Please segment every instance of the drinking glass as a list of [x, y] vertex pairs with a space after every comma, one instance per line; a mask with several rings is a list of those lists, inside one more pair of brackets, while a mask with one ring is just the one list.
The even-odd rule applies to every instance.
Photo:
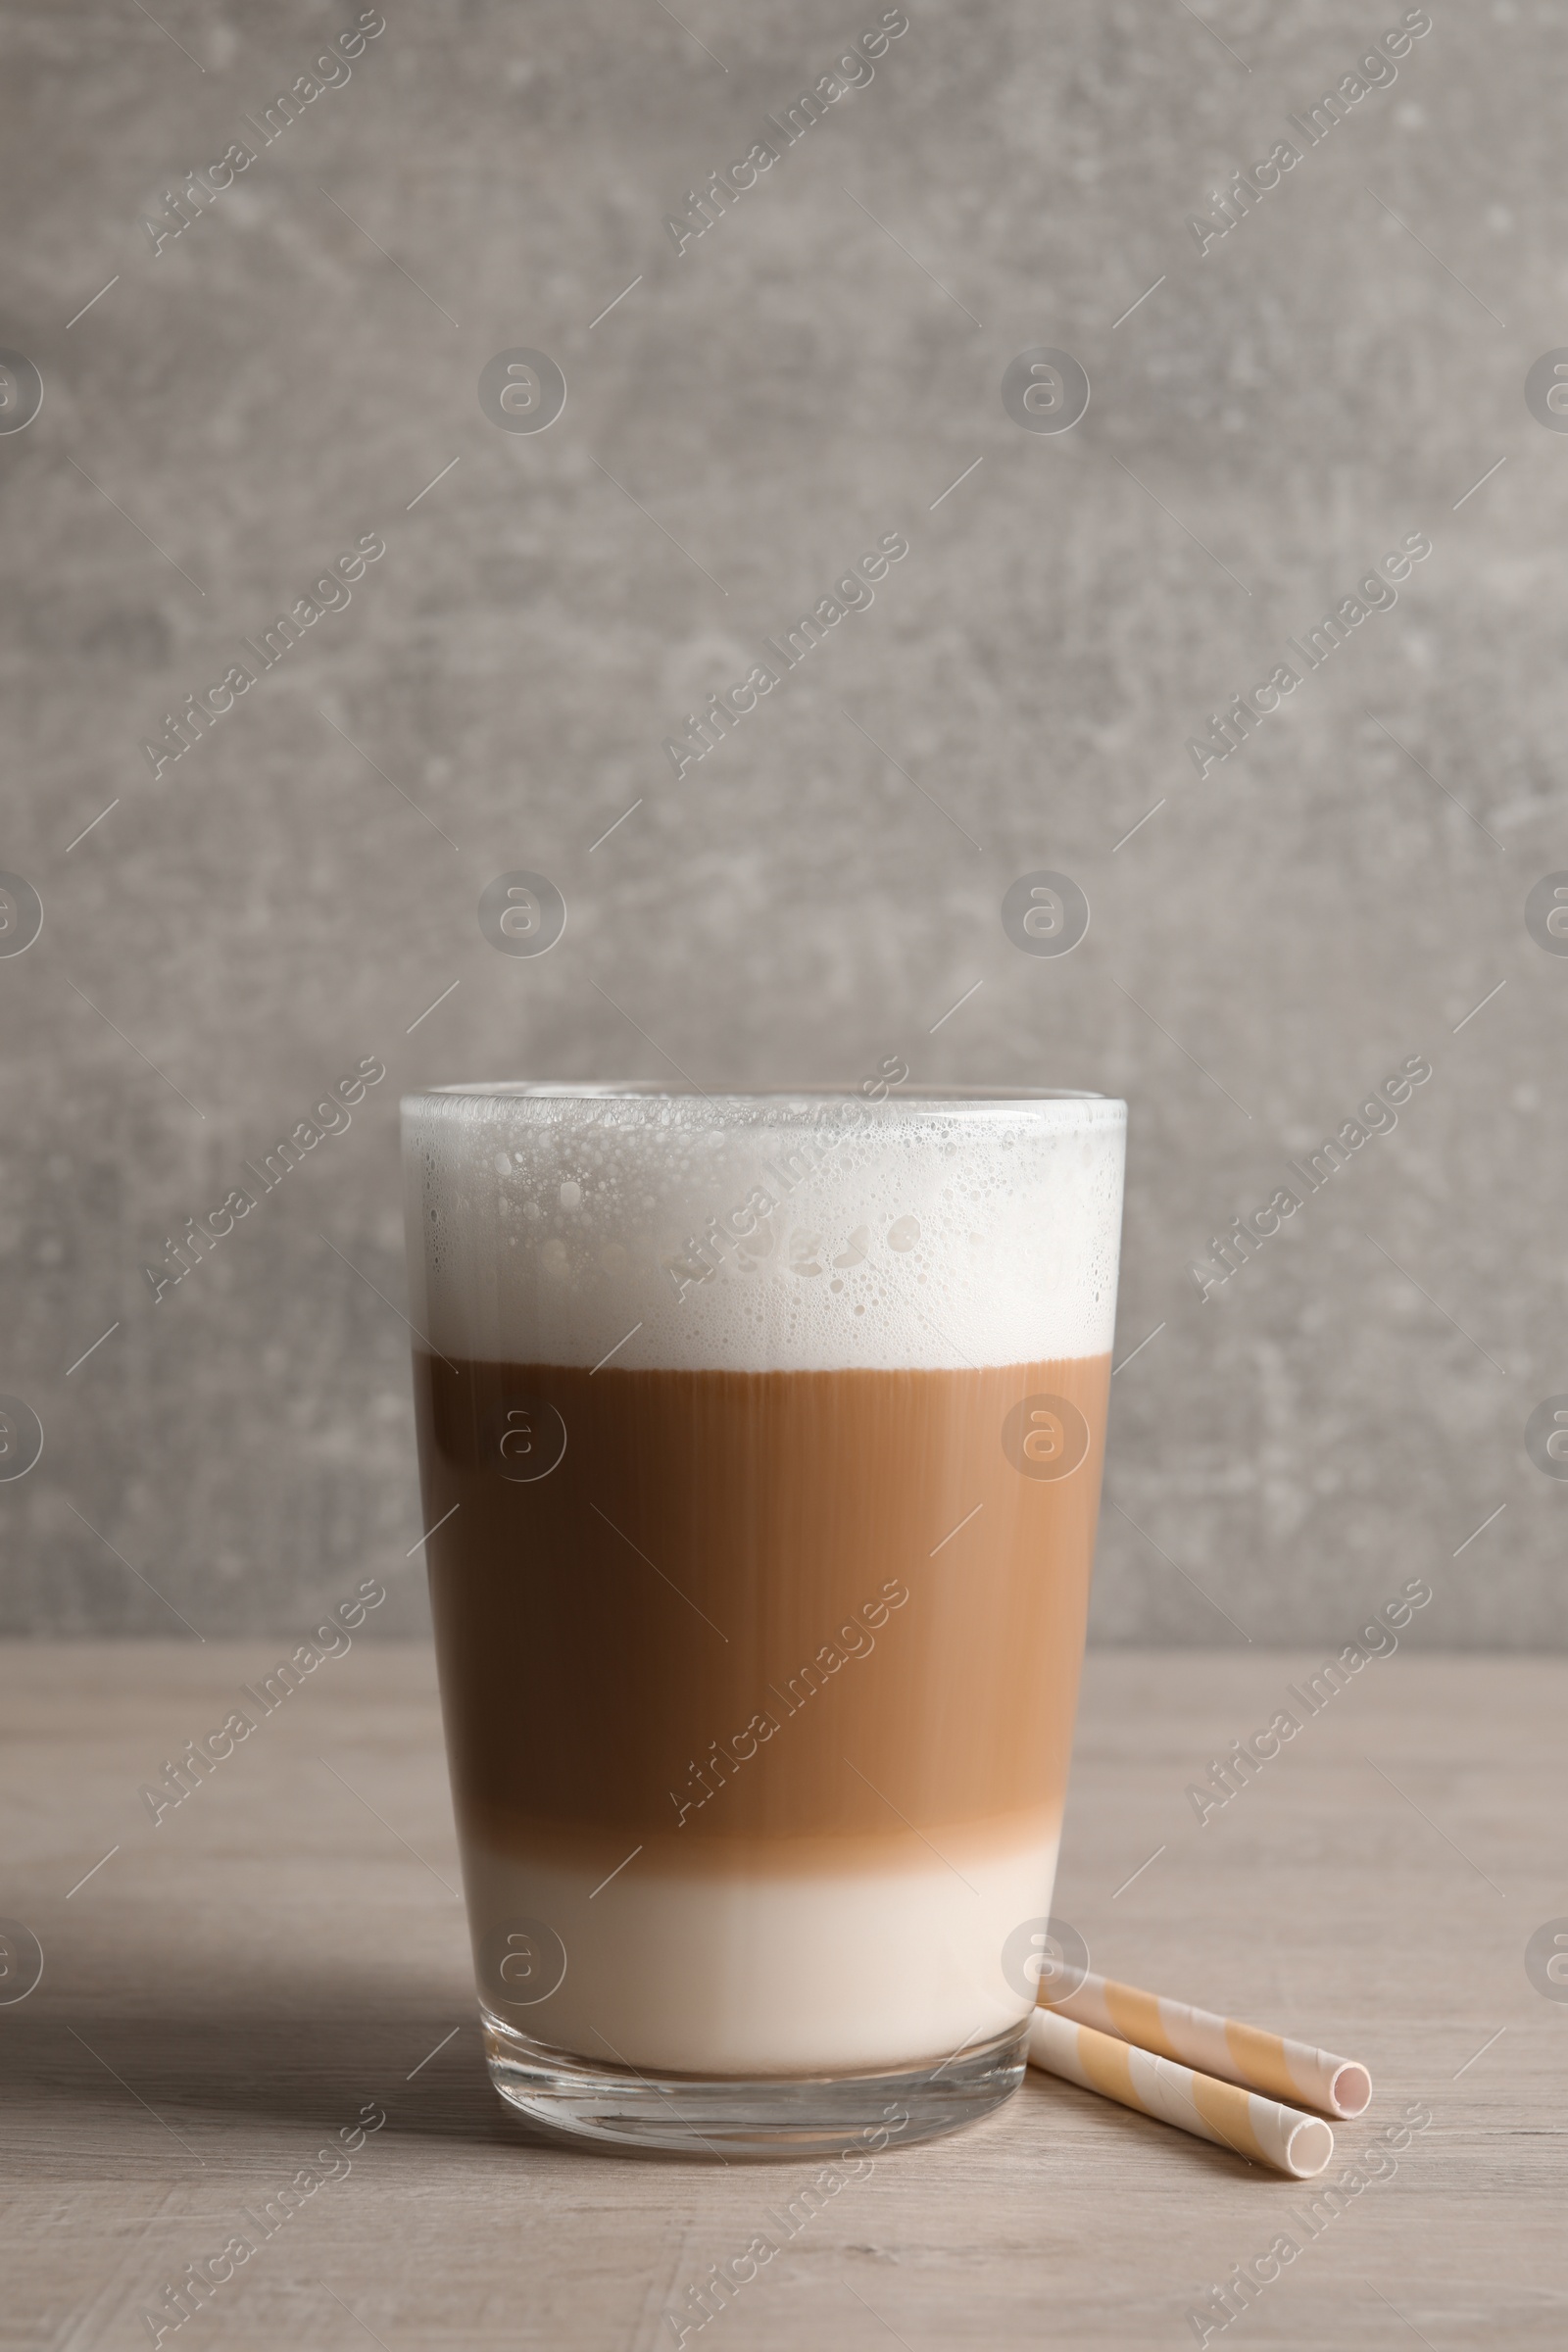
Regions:
[[647, 1085], [488, 1084], [412, 1095], [403, 1109], [418, 1446], [443, 1713], [488, 2065], [501, 2095], [555, 2131], [698, 2153], [775, 2155], [908, 2144], [982, 2115], [1015, 2087], [1048, 1935], [1101, 1484], [1119, 1245], [1125, 1105], [1062, 1091], [900, 1087], [896, 1062], [859, 1086], [712, 1096]]

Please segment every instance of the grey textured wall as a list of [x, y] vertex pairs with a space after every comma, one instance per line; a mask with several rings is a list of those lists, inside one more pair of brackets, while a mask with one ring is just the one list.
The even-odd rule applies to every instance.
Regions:
[[[1095, 1085], [1133, 1105], [1121, 1332], [1118, 1374], [1096, 1622], [1106, 1640], [1341, 1642], [1411, 1575], [1435, 1588], [1409, 1638], [1454, 1645], [1561, 1643], [1565, 1491], [1527, 1418], [1567, 1385], [1562, 958], [1526, 894], [1567, 862], [1560, 681], [1568, 445], [1526, 372], [1568, 337], [1560, 115], [1568, 38], [1555, 6], [1433, 0], [1431, 29], [1313, 145], [1285, 119], [1353, 74], [1399, 5], [907, 0], [909, 28], [706, 233], [677, 249], [662, 220], [879, 22], [881, 8], [655, 0], [386, 2], [385, 28], [268, 144], [249, 123], [357, 20], [356, 0], [59, 4], [8, 9], [6, 345], [40, 371], [42, 411], [0, 442], [8, 724], [1, 862], [42, 901], [42, 934], [0, 965], [7, 1054], [0, 1385], [39, 1417], [43, 1458], [1, 1491], [9, 1627], [43, 1630], [292, 1629], [373, 1571], [393, 1586], [386, 1628], [422, 1624], [395, 1148], [398, 1090], [459, 1076], [691, 1074], [705, 1086], [859, 1073], [896, 1051], [923, 1077]], [[718, 748], [677, 779], [662, 741], [888, 533], [910, 551]], [[191, 1276], [156, 1302], [139, 1269], [365, 1055], [389, 1075]], [[1433, 1074], [1239, 1272], [1200, 1300], [1188, 1266], [1410, 1055]], [[1186, 742], [1409, 534], [1433, 550], [1229, 758], [1199, 775]], [[364, 535], [387, 552], [176, 763], [142, 747]], [[495, 953], [475, 920], [481, 889], [512, 868], [549, 875], [571, 909], [561, 947], [538, 960]], [[1064, 957], [1019, 952], [1000, 917], [1007, 886], [1039, 868], [1070, 874], [1093, 907], [1089, 935]], [[1041, 344], [1073, 354], [1094, 391], [1072, 430], [1023, 430], [1001, 396], [1007, 363]], [[546, 432], [501, 430], [477, 396], [486, 362], [525, 346], [564, 369], [569, 398]], [[1302, 158], [1201, 253], [1187, 218], [1287, 137]], [[239, 139], [256, 159], [154, 250], [167, 194]], [[25, 413], [30, 378], [12, 365], [0, 424]]]

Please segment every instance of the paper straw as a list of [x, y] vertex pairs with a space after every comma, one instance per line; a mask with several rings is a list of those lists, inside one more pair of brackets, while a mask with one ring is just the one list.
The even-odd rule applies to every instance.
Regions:
[[1363, 2114], [1372, 2097], [1372, 2080], [1363, 2066], [1312, 2046], [1088, 1973], [1074, 1991], [1042, 2003], [1059, 2015], [1202, 2072], [1289, 2103], [1299, 2102], [1343, 2121]]
[[1334, 2138], [1330, 2126], [1322, 2120], [1194, 2070], [1039, 2006], [1030, 2018], [1027, 2058], [1038, 2067], [1296, 2179], [1309, 2179], [1324, 2171], [1333, 2154]]

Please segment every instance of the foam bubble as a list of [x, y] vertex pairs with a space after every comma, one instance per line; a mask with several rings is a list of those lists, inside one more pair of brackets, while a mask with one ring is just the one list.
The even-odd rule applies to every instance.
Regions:
[[860, 1095], [716, 1097], [495, 1087], [407, 1097], [403, 1108], [413, 1320], [438, 1350], [454, 1357], [593, 1366], [610, 1355], [622, 1367], [754, 1370], [948, 1368], [1102, 1354], [1112, 1344], [1126, 1106], [1096, 1097], [862, 1099]]

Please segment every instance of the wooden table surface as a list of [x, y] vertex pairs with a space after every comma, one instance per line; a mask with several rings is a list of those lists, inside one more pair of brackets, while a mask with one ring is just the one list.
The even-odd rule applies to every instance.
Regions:
[[[8, 1865], [0, 1908], [42, 1945], [42, 1982], [0, 2009], [6, 2181], [0, 2344], [81, 2352], [152, 2342], [145, 2316], [186, 2266], [219, 2255], [254, 2212], [364, 2115], [387, 2119], [166, 2343], [186, 2348], [580, 2346], [641, 2352], [678, 2340], [665, 2316], [711, 2265], [740, 2252], [807, 2171], [574, 2151], [537, 2144], [488, 2086], [475, 2023], [430, 1651], [364, 1633], [156, 1827], [138, 1792], [188, 1740], [206, 1736], [290, 1643], [10, 1645], [0, 1649]], [[1211, 2343], [1367, 2348], [1562, 2345], [1568, 2338], [1564, 2140], [1568, 2004], [1534, 1988], [1524, 1959], [1533, 1933], [1568, 1911], [1568, 1660], [1391, 1657], [1371, 1662], [1244, 1791], [1200, 1826], [1184, 1791], [1234, 1740], [1265, 1725], [1312, 1658], [1254, 1651], [1091, 1657], [1056, 1908], [1086, 1936], [1097, 1967], [1363, 2058], [1378, 2087], [1370, 2115], [1343, 2128], [1332, 2173], [1412, 2104], [1432, 2121], [1313, 2233], [1301, 2186], [1033, 2072], [1004, 2111], [960, 2136], [885, 2156], [831, 2200], [702, 2333], [705, 2347], [1174, 2347], [1200, 2340], [1189, 2313], [1284, 2233], [1298, 2251]]]

